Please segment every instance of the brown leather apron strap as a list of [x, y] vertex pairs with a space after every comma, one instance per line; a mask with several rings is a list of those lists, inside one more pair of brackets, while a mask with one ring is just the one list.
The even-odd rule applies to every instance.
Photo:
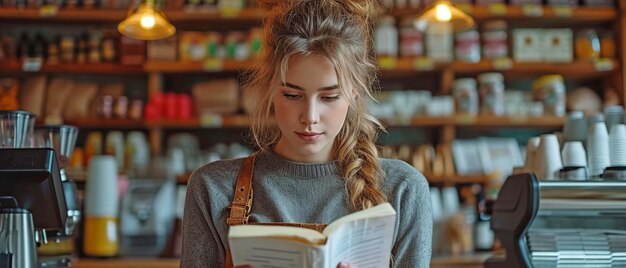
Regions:
[[[250, 210], [252, 205], [253, 195], [252, 182], [254, 165], [256, 153], [244, 159], [242, 164], [237, 181], [233, 201], [229, 207], [229, 215], [226, 221], [227, 225], [237, 225], [248, 224]], [[298, 223], [283, 223], [275, 222], [273, 223], [252, 223], [256, 225], [275, 225], [301, 227], [311, 229], [321, 232], [328, 225], [324, 224]], [[232, 257], [231, 252], [229, 247], [226, 248], [225, 263], [225, 267], [229, 268], [233, 267]]]
[[227, 225], [239, 225], [248, 223], [249, 214], [252, 204], [253, 196], [252, 181], [254, 165], [256, 154], [252, 154], [244, 160], [241, 166], [235, 189], [233, 201], [229, 207], [229, 215], [226, 221]]

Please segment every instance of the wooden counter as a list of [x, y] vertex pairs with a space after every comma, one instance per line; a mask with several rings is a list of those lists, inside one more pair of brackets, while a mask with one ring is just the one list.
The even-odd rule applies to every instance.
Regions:
[[72, 264], [72, 268], [140, 268], [144, 267], [151, 268], [170, 268], [179, 267], [180, 263], [180, 259], [152, 258], [118, 258], [116, 259], [78, 259], [74, 260]]
[[[112, 259], [77, 259], [73, 261], [72, 268], [140, 268], [144, 267], [149, 268], [178, 268], [180, 263], [180, 259], [152, 258], [114, 258]], [[492, 254], [488, 253], [482, 253], [480, 254], [465, 256], [448, 256], [450, 257], [437, 256], [433, 257], [431, 263], [431, 267], [444, 268], [466, 267], [473, 268], [483, 267], [483, 262]]]

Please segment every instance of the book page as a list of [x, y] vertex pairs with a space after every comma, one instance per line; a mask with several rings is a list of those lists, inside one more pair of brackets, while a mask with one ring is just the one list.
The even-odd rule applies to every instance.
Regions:
[[230, 238], [230, 245], [234, 266], [243, 265], [249, 265], [255, 268], [298, 268], [302, 267], [321, 268], [325, 268], [324, 249], [322, 246], [314, 246], [304, 243], [296, 241], [277, 238], [268, 238], [264, 237], [260, 238], [249, 237], [247, 238]]
[[331, 223], [324, 229], [323, 234], [329, 237], [333, 232], [344, 224], [353, 221], [368, 218], [372, 218], [382, 216], [394, 216], [397, 214], [393, 208], [389, 203], [385, 202], [385, 203], [369, 208], [364, 210], [349, 214], [340, 218], [336, 220]]
[[311, 229], [289, 226], [267, 225], [238, 225], [230, 227], [228, 235], [229, 238], [243, 238], [266, 237], [278, 237], [310, 244], [315, 245], [322, 245], [326, 243], [326, 236], [319, 232]]
[[375, 212], [380, 216], [358, 219], [354, 219], [348, 222], [342, 221], [341, 226], [335, 227], [328, 239], [327, 245], [330, 256], [327, 267], [336, 267], [341, 262], [347, 262], [359, 268], [372, 268], [389, 267], [395, 222], [395, 211], [391, 208], [392, 214]]

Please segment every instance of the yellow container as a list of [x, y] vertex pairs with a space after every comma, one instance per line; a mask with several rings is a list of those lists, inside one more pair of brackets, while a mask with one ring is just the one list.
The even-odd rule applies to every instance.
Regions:
[[109, 257], [118, 255], [119, 249], [119, 244], [118, 221], [117, 217], [88, 217], [85, 219], [84, 240], [84, 253], [89, 256], [100, 257]]

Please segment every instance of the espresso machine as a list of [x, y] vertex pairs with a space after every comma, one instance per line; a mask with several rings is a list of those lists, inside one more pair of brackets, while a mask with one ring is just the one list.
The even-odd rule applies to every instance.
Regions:
[[67, 213], [67, 219], [65, 223], [65, 227], [61, 230], [55, 230], [47, 233], [48, 240], [48, 244], [38, 247], [39, 260], [40, 266], [51, 267], [64, 267], [69, 266], [71, 260], [70, 256], [74, 250], [74, 243], [73, 236], [81, 218], [80, 208], [78, 202], [76, 186], [74, 182], [66, 175], [65, 169], [69, 163], [73, 152], [78, 134], [78, 128], [70, 125], [44, 125], [35, 127], [33, 138], [35, 147], [40, 148], [53, 148], [56, 154], [66, 203]]
[[32, 268], [39, 267], [36, 246], [48, 243], [47, 233], [64, 230], [66, 226], [67, 212], [65, 196], [55, 152], [52, 148], [31, 148], [35, 114], [23, 111], [0, 111], [0, 242], [0, 267], [21, 268]]
[[493, 206], [491, 226], [506, 250], [506, 257], [494, 257], [487, 260], [484, 267], [508, 267], [512, 268], [523, 267], [626, 267], [626, 180], [618, 180], [598, 177], [575, 181], [569, 180], [540, 181], [531, 173], [511, 175], [503, 185]]

